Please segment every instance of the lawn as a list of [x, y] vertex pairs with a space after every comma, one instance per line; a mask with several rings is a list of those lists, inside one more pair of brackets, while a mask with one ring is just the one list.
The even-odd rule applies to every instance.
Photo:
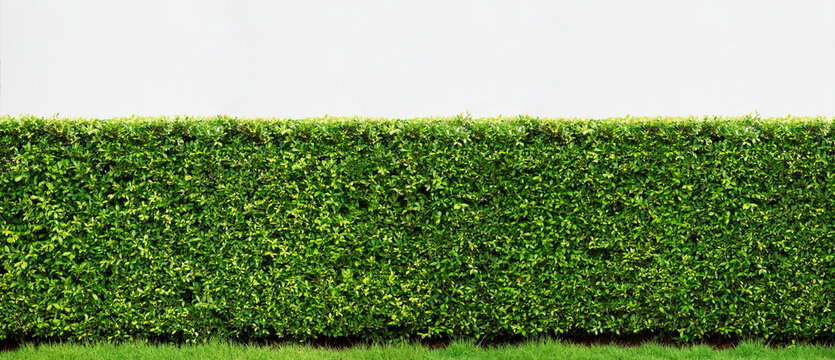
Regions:
[[357, 346], [345, 349], [325, 349], [289, 344], [271, 347], [243, 345], [216, 341], [202, 344], [178, 346], [174, 345], [149, 345], [137, 342], [120, 345], [104, 343], [87, 345], [61, 344], [34, 346], [28, 345], [13, 351], [0, 352], [0, 360], [25, 359], [192, 359], [339, 359], [347, 360], [372, 359], [750, 359], [835, 359], [835, 347], [800, 345], [788, 347], [771, 348], [759, 343], [747, 342], [730, 349], [716, 350], [704, 345], [680, 348], [649, 344], [638, 347], [624, 347], [608, 345], [592, 346], [565, 344], [552, 341], [538, 341], [499, 347], [483, 348], [467, 342], [456, 342], [442, 349], [432, 350], [424, 346], [407, 344]]

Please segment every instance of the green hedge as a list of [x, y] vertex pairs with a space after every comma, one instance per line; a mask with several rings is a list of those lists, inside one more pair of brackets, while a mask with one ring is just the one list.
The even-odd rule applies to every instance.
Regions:
[[196, 339], [211, 336], [252, 339], [274, 337], [300, 339], [347, 336], [380, 339], [415, 336], [492, 337], [546, 334], [659, 334], [684, 341], [719, 336], [810, 340], [835, 335], [835, 127], [829, 118], [539, 119], [524, 117], [497, 119], [329, 119], [279, 120], [216, 118], [49, 119], [5, 116], [0, 123], [0, 338], [57, 339]]

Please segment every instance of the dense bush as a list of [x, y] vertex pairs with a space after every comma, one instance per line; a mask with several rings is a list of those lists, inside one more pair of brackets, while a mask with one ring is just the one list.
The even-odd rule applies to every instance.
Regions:
[[55, 120], [30, 117], [0, 119], [0, 337], [46, 339], [200, 338], [214, 335], [234, 338], [352, 336], [383, 338], [411, 336], [495, 336], [573, 333], [657, 333], [683, 340], [736, 336], [793, 339], [831, 338], [835, 329], [835, 133], [832, 119], [760, 119], [756, 118], [557, 120], [527, 118], [379, 120], [348, 119], [254, 120], [224, 118], [182, 119]]

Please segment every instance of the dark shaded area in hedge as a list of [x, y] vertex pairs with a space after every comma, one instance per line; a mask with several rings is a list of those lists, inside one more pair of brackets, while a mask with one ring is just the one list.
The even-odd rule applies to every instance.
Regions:
[[372, 339], [404, 337], [503, 337], [582, 333], [614, 334], [659, 333], [684, 342], [720, 336], [808, 340], [832, 337], [835, 332], [835, 130], [832, 119], [784, 119], [732, 118], [557, 120], [527, 118], [379, 120], [348, 119], [254, 120], [225, 118], [177, 119], [57, 120], [30, 117], [0, 118], [0, 338], [57, 339], [190, 339], [217, 336], [246, 339], [340, 337]]

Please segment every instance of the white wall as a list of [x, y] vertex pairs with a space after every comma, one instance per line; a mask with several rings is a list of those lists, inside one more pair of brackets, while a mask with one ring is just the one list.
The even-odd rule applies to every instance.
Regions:
[[329, 115], [404, 116], [452, 115], [468, 111], [475, 116], [531, 114], [541, 116], [698, 115], [704, 114], [739, 115], [757, 111], [764, 116], [801, 115], [835, 115], [835, 1], [831, 0], [307, 0], [290, 1], [235, 0], [0, 0], [0, 113], [75, 116], [177, 115], [212, 115], [300, 117]]

